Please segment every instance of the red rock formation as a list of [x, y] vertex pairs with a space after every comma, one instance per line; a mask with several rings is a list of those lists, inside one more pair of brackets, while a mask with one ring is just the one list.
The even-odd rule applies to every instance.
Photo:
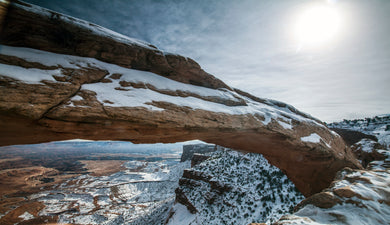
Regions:
[[[58, 55], [46, 52], [38, 52], [28, 49], [6, 47], [2, 49], [9, 49], [7, 54], [0, 50], [0, 145], [22, 144], [79, 138], [98, 140], [128, 140], [136, 143], [173, 142], [197, 139], [227, 147], [246, 151], [262, 153], [270, 162], [284, 171], [304, 195], [308, 196], [318, 192], [329, 185], [337, 171], [346, 166], [359, 169], [360, 164], [340, 137], [333, 133], [317, 120], [284, 103], [255, 97], [244, 92], [232, 89], [219, 80], [203, 71], [194, 61], [181, 56], [166, 54], [147, 44], [111, 33], [101, 27], [23, 3], [12, 5], [6, 20], [0, 44], [33, 48], [58, 53], [90, 57], [121, 66], [117, 67], [87, 58]], [[12, 69], [2, 70], [1, 68], [13, 68], [29, 73], [31, 68], [38, 69], [46, 76], [40, 81], [28, 82], [30, 77], [13, 75]], [[38, 59], [42, 56], [61, 59], [66, 64], [60, 65]], [[140, 72], [122, 67], [151, 71], [156, 74], [144, 73], [136, 79]], [[29, 57], [23, 55], [24, 51], [30, 53]], [[156, 78], [162, 83], [155, 83]], [[154, 99], [149, 96], [159, 96]]]

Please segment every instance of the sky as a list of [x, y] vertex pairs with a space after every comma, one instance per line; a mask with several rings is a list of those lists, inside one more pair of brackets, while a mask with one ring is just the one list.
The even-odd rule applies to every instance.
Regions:
[[274, 99], [288, 103], [305, 112], [327, 122], [366, 117], [390, 113], [390, 0], [384, 0], [81, 0], [24, 0], [27, 2], [95, 23], [125, 35], [149, 42], [164, 51], [178, 54], [192, 58], [200, 64], [202, 68], [233, 87], [238, 88], [260, 97]]

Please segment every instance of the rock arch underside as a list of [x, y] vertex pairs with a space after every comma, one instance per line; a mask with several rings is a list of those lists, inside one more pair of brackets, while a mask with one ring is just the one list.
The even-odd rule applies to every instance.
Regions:
[[261, 153], [274, 165], [280, 168], [306, 197], [314, 194], [329, 186], [337, 171], [345, 167], [361, 168], [359, 163], [339, 135], [331, 131], [320, 121], [282, 102], [259, 98], [231, 87], [201, 69], [195, 61], [185, 57], [164, 52], [149, 44], [123, 36], [96, 25], [21, 2], [15, 2], [8, 6], [2, 2], [2, 7], [8, 7], [8, 12], [2, 24], [0, 55], [0, 145], [36, 143], [77, 138], [99, 140], [127, 140], [136, 143], [176, 142], [196, 139], [244, 151]]

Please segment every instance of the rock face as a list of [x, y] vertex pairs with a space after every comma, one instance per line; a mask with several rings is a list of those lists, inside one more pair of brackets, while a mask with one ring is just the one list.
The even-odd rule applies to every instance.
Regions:
[[360, 164], [340, 136], [331, 131], [318, 120], [284, 103], [272, 100], [258, 98], [244, 92], [229, 87], [221, 81], [203, 71], [193, 60], [180, 56], [165, 53], [146, 43], [126, 37], [93, 24], [60, 14], [35, 6], [20, 2], [10, 5], [1, 36], [0, 60], [0, 145], [25, 144], [77, 138], [99, 140], [128, 140], [136, 143], [173, 142], [198, 139], [207, 142], [245, 151], [262, 153], [272, 164], [280, 168], [296, 185], [301, 192], [307, 196], [317, 193], [329, 185], [337, 171], [345, 167], [360, 168]]

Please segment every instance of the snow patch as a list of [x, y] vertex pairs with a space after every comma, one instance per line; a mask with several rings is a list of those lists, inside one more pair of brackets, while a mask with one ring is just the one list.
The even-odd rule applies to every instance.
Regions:
[[306, 142], [316, 143], [320, 143], [321, 138], [318, 134], [314, 133], [310, 134], [310, 135], [305, 137], [301, 137], [301, 141]]
[[29, 220], [35, 218], [33, 215], [28, 212], [25, 212], [18, 217], [24, 220]]
[[73, 101], [80, 101], [84, 100], [83, 97], [79, 96], [80, 95], [76, 95], [70, 99]]
[[61, 71], [60, 69], [52, 70], [44, 70], [32, 68], [25, 68], [17, 66], [1, 64], [0, 71], [0, 75], [9, 77], [25, 82], [23, 83], [34, 84], [40, 84], [44, 80], [56, 82], [56, 81], [53, 77], [53, 75], [61, 75]]

